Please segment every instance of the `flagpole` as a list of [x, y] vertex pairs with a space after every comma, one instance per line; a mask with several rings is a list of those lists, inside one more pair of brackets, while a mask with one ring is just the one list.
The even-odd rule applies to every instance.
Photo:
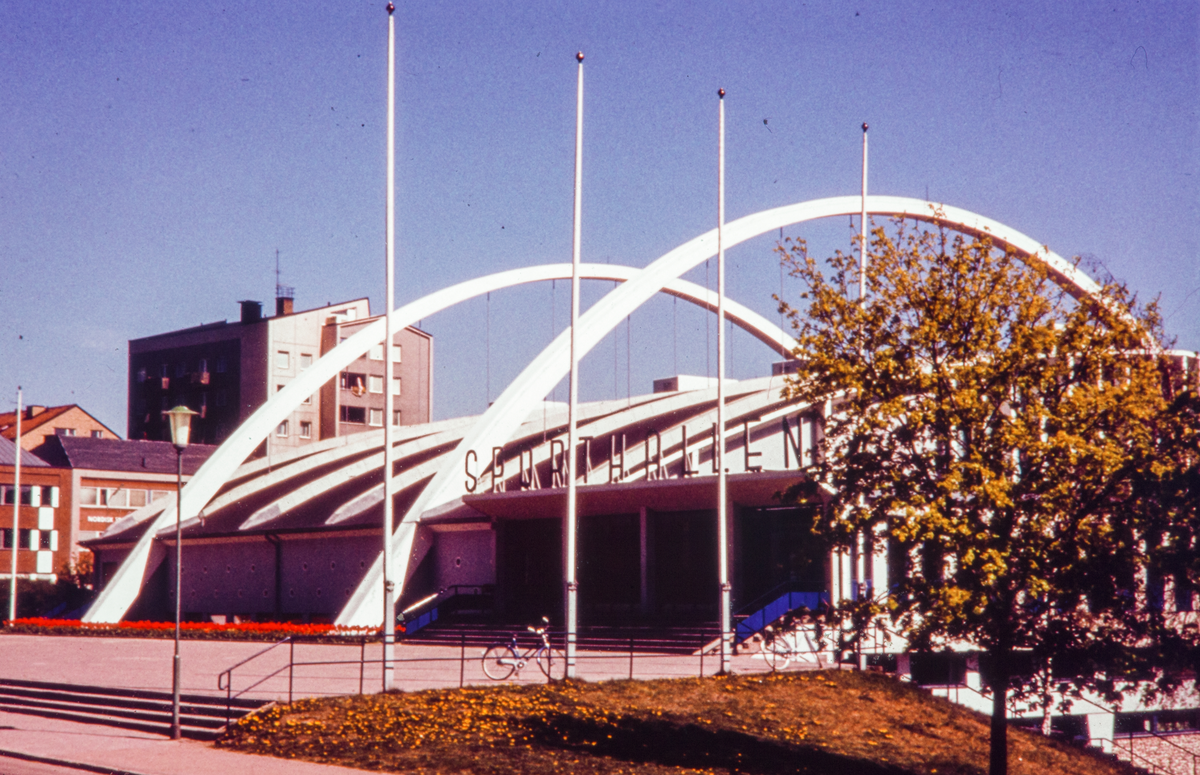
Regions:
[[866, 287], [866, 276], [868, 260], [867, 247], [867, 192], [868, 170], [868, 125], [865, 121], [862, 125], [862, 168], [861, 191], [860, 240], [860, 269], [859, 298], [860, 302], [865, 299]]
[[392, 539], [394, 527], [394, 451], [392, 441], [394, 409], [392, 342], [392, 321], [394, 305], [395, 219], [395, 59], [394, 4], [387, 4], [388, 19], [387, 147], [386, 242], [385, 336], [383, 346], [384, 368], [384, 395], [383, 442], [384, 451], [383, 568], [384, 601], [383, 620], [383, 691], [393, 688], [394, 669], [396, 582], [392, 577], [393, 563]]
[[17, 607], [17, 550], [19, 542], [19, 518], [21, 453], [22, 390], [18, 385], [17, 398], [16, 425], [13, 500], [12, 529], [10, 545], [11, 549], [11, 565], [9, 599], [9, 614], [8, 619], [11, 624], [16, 619]]
[[568, 417], [568, 442], [563, 467], [567, 477], [567, 511], [564, 540], [565, 544], [566, 629], [566, 677], [574, 678], [576, 673], [577, 616], [578, 612], [576, 567], [577, 507], [577, 478], [576, 473], [578, 377], [578, 365], [577, 332], [580, 296], [582, 161], [583, 105], [583, 53], [577, 52], [577, 104], [575, 156], [571, 301], [569, 398]]
[[725, 218], [725, 133], [724, 88], [718, 91], [719, 101], [718, 184], [717, 269], [718, 302], [717, 371], [717, 437], [714, 441], [714, 452], [718, 476], [718, 501], [717, 505], [719, 561], [720, 609], [720, 673], [729, 673], [732, 642], [731, 621], [731, 585], [729, 579], [727, 505], [727, 473], [725, 461], [726, 432], [725, 423], [725, 357], [726, 333], [724, 303], [725, 297], [725, 263], [723, 237]]

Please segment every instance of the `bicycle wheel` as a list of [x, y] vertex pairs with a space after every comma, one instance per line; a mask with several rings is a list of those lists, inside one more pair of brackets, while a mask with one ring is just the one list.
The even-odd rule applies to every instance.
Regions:
[[508, 644], [494, 644], [485, 651], [482, 658], [483, 671], [488, 677], [494, 680], [503, 680], [509, 678], [516, 668], [518, 658], [516, 654]]
[[556, 648], [543, 648], [538, 650], [535, 659], [539, 668], [545, 676], [551, 680], [563, 680], [566, 676], [566, 668], [567, 664], [565, 654]]
[[772, 671], [776, 671], [785, 668], [790, 659], [790, 652], [786, 643], [782, 642], [782, 638], [776, 638], [769, 641], [763, 641], [762, 646], [762, 654], [765, 661]]

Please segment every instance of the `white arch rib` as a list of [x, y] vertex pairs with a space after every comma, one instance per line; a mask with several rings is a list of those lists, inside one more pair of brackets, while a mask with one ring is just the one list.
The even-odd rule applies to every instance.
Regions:
[[[378, 342], [387, 339], [382, 318], [341, 343], [254, 412], [208, 460], [185, 487], [182, 496], [184, 513], [198, 513], [268, 433], [305, 399]], [[393, 538], [399, 563], [407, 565], [417, 518], [428, 508], [455, 498], [462, 484], [455, 479], [467, 449], [487, 447], [514, 431], [535, 403], [566, 374], [566, 332], [562, 333], [521, 373], [477, 423], [405, 515]], [[587, 279], [628, 279], [580, 318], [582, 353], [586, 353], [627, 315], [688, 270], [715, 254], [715, 229], [667, 253], [634, 276], [613, 277], [614, 266], [587, 265]], [[1096, 284], [1061, 257], [1026, 236], [999, 223], [964, 210], [913, 199], [894, 197], [868, 197], [867, 209], [872, 215], [905, 216], [924, 221], [938, 221], [970, 234], [989, 234], [997, 245], [1011, 247], [1021, 255], [1047, 266], [1060, 284], [1077, 296], [1096, 291]], [[511, 270], [460, 283], [405, 305], [394, 312], [391, 336], [423, 318], [468, 299], [507, 287], [569, 276], [569, 265], [558, 264]], [[90, 622], [120, 621], [140, 591], [155, 533], [175, 520], [173, 504], [155, 517], [83, 619]], [[751, 214], [726, 225], [726, 241], [730, 247], [779, 228], [815, 219], [859, 213], [862, 199], [852, 196], [810, 201]], [[378, 623], [382, 617], [382, 599], [377, 589], [382, 567], [378, 557], [337, 619], [340, 624]]]
[[[504, 444], [532, 408], [569, 370], [569, 331], [564, 331], [509, 385], [445, 461], [445, 465], [419, 495], [394, 532], [394, 558], [398, 566], [388, 577], [404, 579], [420, 514], [462, 496], [464, 491], [463, 462], [467, 450], [485, 450]], [[1069, 262], [1021, 233], [970, 211], [910, 198], [868, 196], [866, 209], [871, 215], [901, 216], [923, 221], [943, 223], [971, 235], [989, 236], [998, 247], [1010, 247], [1028, 262], [1046, 265], [1056, 282], [1078, 297], [1097, 291], [1099, 287]], [[582, 358], [621, 321], [675, 279], [716, 254], [716, 233], [715, 229], [672, 250], [646, 267], [638, 276], [613, 290], [580, 317], [576, 343]], [[727, 248], [788, 225], [811, 220], [860, 213], [862, 198], [851, 196], [811, 201], [763, 211], [726, 224], [724, 237]], [[382, 555], [367, 572], [338, 618], [337, 624], [360, 626], [378, 624], [383, 614], [381, 585]]]
[[[385, 321], [381, 318], [338, 345], [256, 410], [204, 464], [183, 489], [183, 512], [194, 514], [206, 506], [257, 445], [305, 399], [384, 338]], [[550, 264], [507, 271], [470, 280], [442, 290], [397, 309], [393, 317], [393, 334], [420, 320], [462, 302], [493, 291], [528, 283], [571, 278], [571, 264]], [[121, 619], [140, 591], [155, 533], [174, 522], [176, 509], [173, 504], [163, 509], [134, 545], [116, 573], [83, 618], [88, 622], [115, 622]], [[772, 348], [790, 354], [792, 340], [780, 328], [745, 306], [726, 300], [728, 314], [732, 321]], [[716, 294], [689, 281], [676, 280], [667, 284], [663, 291], [711, 310], [716, 309]], [[643, 271], [633, 267], [617, 265], [583, 264], [580, 269], [584, 279], [628, 281]], [[289, 457], [298, 460], [313, 452], [302, 448]]]

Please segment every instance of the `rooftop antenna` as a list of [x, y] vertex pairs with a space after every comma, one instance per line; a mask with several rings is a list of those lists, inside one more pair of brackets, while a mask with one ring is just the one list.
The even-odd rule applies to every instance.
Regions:
[[276, 316], [293, 313], [294, 297], [294, 287], [281, 284], [280, 255], [280, 251], [276, 247], [275, 254], [275, 260], [276, 266], [275, 270], [276, 280], [275, 287], [276, 309]]

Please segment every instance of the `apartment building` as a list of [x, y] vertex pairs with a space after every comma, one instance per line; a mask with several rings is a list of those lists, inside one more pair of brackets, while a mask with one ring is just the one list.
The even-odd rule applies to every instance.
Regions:
[[[260, 301], [242, 301], [239, 321], [223, 321], [129, 341], [128, 408], [128, 438], [167, 441], [170, 429], [162, 413], [179, 404], [199, 412], [192, 422], [192, 438], [195, 443], [220, 444], [263, 403], [345, 338], [372, 320], [368, 300], [363, 298], [296, 312], [291, 297], [278, 297], [274, 316], [264, 318]], [[340, 376], [316, 392], [279, 424], [269, 441], [271, 451], [286, 450], [325, 438], [383, 426], [382, 342], [373, 354], [379, 359], [361, 358]], [[430, 418], [432, 336], [411, 327], [395, 337], [393, 352], [404, 366], [398, 380], [402, 391], [407, 384], [408, 401], [396, 416], [404, 424], [427, 422]]]

